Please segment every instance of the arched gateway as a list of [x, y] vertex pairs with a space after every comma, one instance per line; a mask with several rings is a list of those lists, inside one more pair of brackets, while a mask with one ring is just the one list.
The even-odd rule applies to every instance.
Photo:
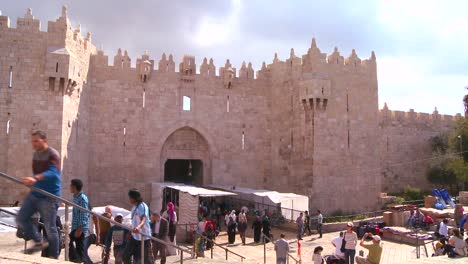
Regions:
[[163, 176], [163, 180], [165, 181], [198, 185], [202, 185], [211, 182], [211, 165], [210, 148], [206, 139], [196, 130], [187, 126], [178, 129], [168, 136], [162, 147], [161, 158], [161, 164]]

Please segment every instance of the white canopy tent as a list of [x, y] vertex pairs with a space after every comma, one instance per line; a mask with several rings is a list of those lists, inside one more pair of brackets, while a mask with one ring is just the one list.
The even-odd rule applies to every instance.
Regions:
[[236, 193], [238, 195], [236, 199], [244, 200], [246, 202], [254, 203], [257, 210], [263, 210], [268, 209], [270, 212], [272, 209], [281, 211], [281, 214], [287, 219], [294, 220], [298, 217], [300, 213], [309, 210], [309, 199], [307, 196], [290, 193], [281, 193], [274, 191], [241, 187], [237, 187], [217, 185], [210, 185], [210, 187], [225, 190]]
[[178, 202], [179, 202], [178, 211], [179, 214], [178, 219], [179, 223], [198, 223], [197, 215], [199, 204], [199, 197], [211, 197], [234, 196], [237, 194], [230, 192], [203, 188], [190, 185], [186, 185], [181, 183], [163, 182], [152, 183], [152, 192], [151, 209], [154, 211], [158, 211], [163, 202], [164, 196], [164, 189], [168, 188], [173, 189], [179, 191]]

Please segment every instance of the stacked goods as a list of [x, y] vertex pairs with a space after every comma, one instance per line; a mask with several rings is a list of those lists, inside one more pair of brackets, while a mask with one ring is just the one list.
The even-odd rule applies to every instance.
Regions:
[[389, 211], [387, 211], [383, 213], [383, 220], [386, 225], [387, 226], [391, 226], [393, 225], [392, 216], [393, 213]]
[[434, 196], [429, 195], [425, 197], [424, 202], [425, 206], [423, 207], [428, 208], [434, 208], [435, 202], [436, 204], [437, 198]]
[[421, 213], [425, 214], [423, 215], [428, 215], [434, 219], [443, 219], [452, 217], [450, 212], [442, 211], [432, 208], [420, 208]]
[[406, 226], [410, 217], [410, 211], [392, 211], [391, 217], [392, 221], [391, 219], [392, 226]]
[[459, 193], [460, 201], [461, 204], [465, 206], [468, 206], [468, 193], [467, 191], [463, 191]]

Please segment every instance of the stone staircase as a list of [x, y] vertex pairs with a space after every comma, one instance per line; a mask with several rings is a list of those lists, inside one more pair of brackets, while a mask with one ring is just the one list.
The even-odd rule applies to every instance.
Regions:
[[[64, 251], [63, 249], [58, 260], [42, 258], [39, 253], [32, 255], [26, 255], [22, 253], [24, 246], [24, 241], [15, 237], [15, 233], [9, 231], [9, 233], [0, 233], [0, 264], [47, 264], [70, 263], [64, 260]], [[211, 252], [206, 250], [205, 258], [191, 259], [191, 257], [184, 252], [184, 263], [196, 264], [199, 263], [241, 263], [241, 261], [239, 257], [232, 254], [228, 254], [228, 261], [226, 261], [226, 255], [224, 250], [216, 246], [213, 251], [213, 259], [211, 259]], [[97, 262], [100, 258], [102, 248], [97, 246], [90, 246], [89, 253], [91, 259]], [[256, 258], [250, 259], [245, 259], [242, 263], [250, 264], [256, 264], [261, 262], [254, 260], [259, 258], [263, 253], [261, 250]], [[167, 259], [167, 263], [180, 263], [180, 256], [169, 256]], [[241, 248], [233, 249], [232, 250], [237, 253], [243, 254]], [[110, 263], [113, 263], [113, 258], [111, 257]]]

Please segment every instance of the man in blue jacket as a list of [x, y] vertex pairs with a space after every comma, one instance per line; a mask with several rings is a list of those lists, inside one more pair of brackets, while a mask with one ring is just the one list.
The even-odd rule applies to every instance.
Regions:
[[[25, 240], [34, 240], [34, 245], [25, 251], [26, 254], [31, 254], [42, 250], [48, 248], [50, 258], [58, 258], [59, 250], [59, 239], [56, 224], [56, 220], [58, 205], [57, 201], [35, 191], [31, 191], [25, 199], [17, 217], [18, 225], [23, 229]], [[61, 196], [61, 175], [60, 168], [61, 160], [58, 151], [49, 146], [46, 133], [42, 131], [37, 131], [32, 134], [32, 144], [34, 151], [32, 164], [33, 176], [23, 177], [22, 182], [28, 186], [32, 186], [58, 196]], [[39, 213], [47, 233], [48, 241], [44, 241], [37, 229], [37, 226], [32, 223], [31, 216], [37, 212]]]

